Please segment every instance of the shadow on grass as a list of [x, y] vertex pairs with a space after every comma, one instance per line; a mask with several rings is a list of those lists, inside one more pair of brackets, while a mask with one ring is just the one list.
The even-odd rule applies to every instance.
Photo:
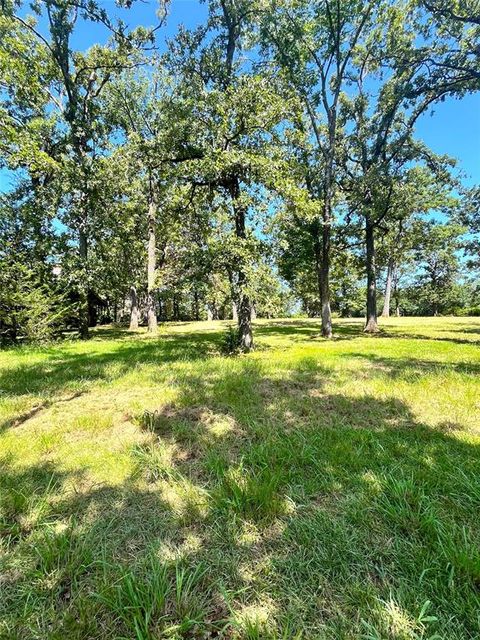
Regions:
[[[22, 395], [26, 393], [47, 395], [69, 390], [77, 383], [82, 384], [111, 379], [108, 368], [114, 364], [116, 368], [115, 376], [119, 376], [128, 372], [136, 366], [147, 364], [161, 365], [184, 360], [193, 361], [206, 358], [218, 352], [221, 341], [221, 331], [208, 333], [182, 333], [181, 336], [169, 334], [136, 340], [131, 334], [114, 330], [114, 336], [126, 336], [126, 340], [117, 340], [110, 345], [110, 351], [101, 350], [97, 351], [88, 350], [84, 353], [76, 353], [58, 346], [48, 349], [43, 360], [37, 363], [21, 363], [15, 367], [5, 369], [0, 372], [0, 390], [11, 396]], [[102, 344], [106, 330], [102, 330], [98, 342]], [[91, 340], [89, 347], [97, 341]]]
[[[441, 342], [448, 342], [454, 344], [464, 344], [474, 346], [478, 343], [476, 339], [460, 338], [452, 336], [444, 337], [440, 335], [431, 335], [402, 330], [402, 327], [393, 327], [386, 325], [380, 325], [378, 332], [372, 334], [364, 333], [364, 321], [343, 321], [333, 323], [333, 341], [340, 340], [353, 340], [359, 338], [369, 338], [373, 340], [383, 338], [405, 340], [415, 340]], [[262, 324], [255, 327], [255, 334], [260, 337], [267, 336], [292, 337], [292, 341], [302, 341], [309, 338], [323, 340], [320, 333], [321, 325], [319, 319], [292, 321], [273, 321], [266, 326]], [[434, 328], [439, 333], [448, 333], [475, 334], [480, 333], [480, 328], [472, 328], [458, 329], [452, 328], [446, 329]]]
[[[322, 340], [321, 333], [321, 323], [320, 319], [312, 319], [308, 320], [299, 320], [294, 322], [287, 320], [284, 321], [280, 320], [272, 321], [267, 325], [261, 324], [255, 326], [255, 335], [260, 336], [287, 336], [294, 341], [304, 340], [309, 338], [314, 339], [318, 338]], [[342, 322], [341, 324], [334, 323], [334, 340], [359, 337], [365, 335], [363, 331], [363, 325], [361, 322], [351, 323]]]
[[[38, 637], [59, 638], [164, 638], [165, 624], [174, 625], [178, 637], [272, 638], [361, 637], [366, 628], [372, 637], [406, 637], [412, 631], [440, 632], [451, 640], [474, 638], [478, 631], [480, 563], [477, 515], [480, 509], [479, 448], [453, 436], [451, 423], [434, 430], [418, 422], [406, 404], [396, 399], [358, 398], [325, 392], [325, 384], [335, 374], [312, 359], [305, 359], [278, 377], [266, 376], [259, 363], [244, 357], [224, 363], [213, 361], [207, 372], [182, 378], [176, 403], [137, 416], [147, 433], [147, 442], [131, 451], [136, 471], [120, 486], [88, 487], [88, 469], [73, 475], [42, 465], [21, 470], [6, 460], [0, 482], [3, 531], [18, 531], [15, 537], [4, 536], [2, 619], [9, 638]], [[151, 574], [142, 562], [151, 553], [170, 570], [175, 564], [185, 568], [187, 577], [204, 567], [201, 584], [192, 582], [192, 592], [203, 604], [192, 627], [192, 610], [171, 602], [162, 609], [146, 610]], [[119, 600], [123, 617], [106, 596], [132, 566], [138, 568]], [[134, 625], [147, 618], [144, 636]], [[36, 499], [12, 499], [14, 493]]]
[[363, 360], [374, 364], [376, 372], [382, 372], [393, 379], [400, 379], [411, 380], [423, 375], [453, 372], [474, 375], [480, 375], [480, 362], [459, 361], [457, 362], [444, 362], [436, 360], [429, 360], [412, 357], [390, 357], [373, 353], [363, 352], [356, 353], [350, 352], [341, 357]]

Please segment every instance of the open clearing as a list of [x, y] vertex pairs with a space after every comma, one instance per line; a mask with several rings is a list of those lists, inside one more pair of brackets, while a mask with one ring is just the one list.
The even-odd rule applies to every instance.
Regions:
[[462, 640], [480, 637], [480, 318], [403, 318], [383, 322], [380, 336], [363, 336], [361, 320], [337, 320], [333, 342], [319, 338], [317, 320], [258, 321], [255, 326], [257, 352], [234, 358], [219, 355], [225, 323], [180, 323], [163, 326], [157, 337], [100, 327], [89, 342], [65, 342], [44, 348], [20, 348], [0, 352], [0, 563], [0, 637], [8, 639], [223, 638], [428, 639]]

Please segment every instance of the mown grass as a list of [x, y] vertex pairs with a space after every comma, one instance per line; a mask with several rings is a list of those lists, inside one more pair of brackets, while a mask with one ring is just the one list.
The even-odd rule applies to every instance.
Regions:
[[480, 320], [459, 318], [399, 319], [383, 322], [380, 336], [364, 336], [359, 321], [338, 321], [334, 341], [318, 338], [318, 322], [303, 320], [256, 322], [257, 351], [245, 357], [220, 356], [224, 323], [188, 323], [164, 326], [156, 338], [101, 327], [87, 343], [67, 342], [43, 348], [12, 349], [0, 352], [0, 637], [7, 639], [155, 639], [162, 638], [311, 639], [460, 640], [480, 638]]

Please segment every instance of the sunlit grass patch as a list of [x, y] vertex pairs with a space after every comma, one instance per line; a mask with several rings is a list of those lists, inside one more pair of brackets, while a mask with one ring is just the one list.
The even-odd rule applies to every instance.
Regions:
[[160, 637], [198, 637], [212, 626], [208, 623], [209, 606], [208, 587], [204, 581], [205, 570], [200, 564], [193, 570], [178, 563], [172, 566], [160, 562], [154, 555], [150, 555], [145, 563], [134, 570], [126, 570], [116, 580], [114, 577], [115, 567], [106, 567], [106, 579], [110, 584], [113, 579], [113, 585], [107, 584], [97, 596], [100, 600], [115, 616], [117, 620], [129, 635], [137, 640], [154, 640]]
[[317, 320], [257, 321], [258, 352], [233, 358], [219, 356], [221, 336], [227, 323], [166, 325], [157, 337], [98, 329], [91, 341], [64, 343], [41, 349], [22, 348], [0, 352], [0, 442], [2, 461], [0, 480], [0, 637], [8, 640], [114, 638], [326, 638], [371, 638], [469, 640], [480, 636], [480, 536], [477, 519], [480, 508], [480, 354], [477, 340], [480, 324], [476, 319], [390, 319], [376, 337], [364, 336], [360, 320], [337, 321], [334, 341], [321, 340]]

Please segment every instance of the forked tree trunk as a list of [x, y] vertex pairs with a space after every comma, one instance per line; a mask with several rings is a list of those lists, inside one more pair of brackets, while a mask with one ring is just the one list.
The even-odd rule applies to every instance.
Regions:
[[148, 213], [148, 243], [147, 266], [147, 301], [146, 299], [147, 312], [148, 332], [156, 332], [158, 324], [155, 305], [155, 298], [154, 294], [155, 282], [156, 256], [156, 205], [152, 194], [150, 198]]
[[129, 327], [130, 330], [137, 330], [139, 326], [139, 317], [138, 300], [136, 288], [133, 285], [130, 290], [131, 304], [130, 324]]
[[392, 282], [394, 270], [394, 261], [393, 257], [390, 257], [388, 262], [386, 280], [384, 299], [384, 303], [382, 313], [382, 317], [388, 318], [390, 315], [390, 302], [391, 298]]
[[365, 228], [366, 240], [366, 260], [367, 282], [367, 315], [366, 319], [365, 332], [374, 333], [378, 331], [376, 296], [376, 269], [375, 254], [374, 231], [374, 226], [370, 221], [369, 216], [366, 216], [366, 224]]

